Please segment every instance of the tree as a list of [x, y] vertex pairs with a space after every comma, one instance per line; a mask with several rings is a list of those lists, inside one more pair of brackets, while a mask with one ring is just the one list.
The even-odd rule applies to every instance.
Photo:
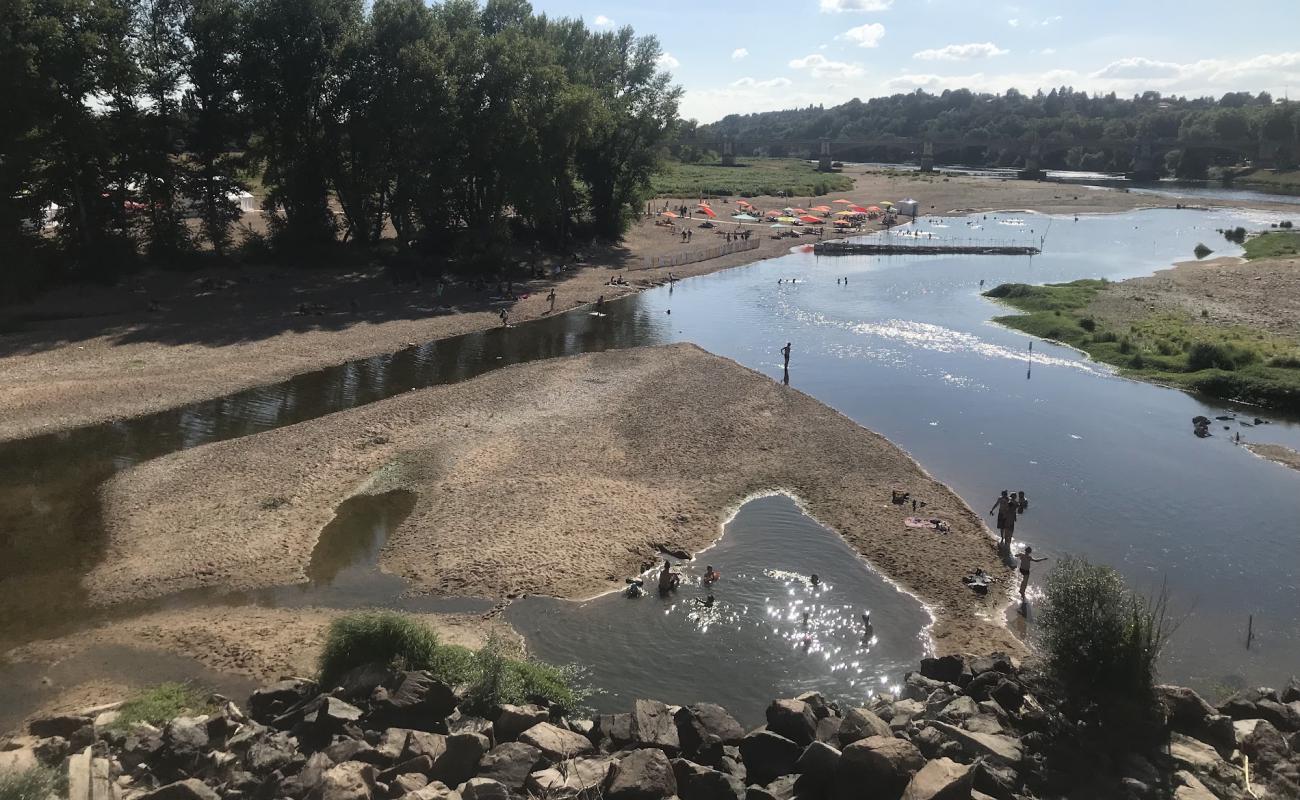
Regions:
[[185, 189], [182, 171], [181, 83], [190, 48], [184, 30], [186, 11], [184, 0], [145, 0], [141, 13], [141, 22], [136, 54], [140, 72], [140, 89], [145, 105], [140, 112], [139, 169], [143, 173], [142, 188], [147, 211], [150, 255], [159, 260], [173, 258], [192, 249], [190, 233], [183, 220], [181, 202]]

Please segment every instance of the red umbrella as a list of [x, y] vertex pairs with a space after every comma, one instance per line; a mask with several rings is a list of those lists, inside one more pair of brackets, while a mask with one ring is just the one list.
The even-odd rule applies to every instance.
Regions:
[[846, 199], [837, 199], [831, 202], [835, 203], [833, 204], [838, 204], [853, 205], [853, 201]]
[[773, 209], [766, 212], [765, 216], [771, 218], [776, 218], [784, 215], [783, 211]]
[[799, 217], [800, 220], [806, 223], [815, 224], [822, 222], [822, 219], [814, 216], [805, 214], [805, 215]]
[[672, 219], [678, 218], [679, 215], [671, 211], [665, 211], [661, 212], [661, 216], [663, 216]]
[[715, 218], [717, 216], [715, 212], [707, 205], [701, 204], [697, 209], [706, 215], [711, 218]]
[[857, 205], [855, 205], [850, 207], [850, 210], [860, 213], [868, 213], [868, 209], [862, 207]]

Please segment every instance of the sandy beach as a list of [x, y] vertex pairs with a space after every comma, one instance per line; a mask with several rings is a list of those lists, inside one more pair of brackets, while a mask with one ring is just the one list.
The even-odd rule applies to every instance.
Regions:
[[1244, 443], [1244, 446], [1252, 452], [1261, 457], [1298, 471], [1300, 471], [1300, 451], [1280, 445], [1253, 443]]
[[[435, 387], [286, 428], [176, 453], [125, 471], [105, 489], [108, 555], [84, 582], [93, 600], [103, 605], [156, 596], [200, 585], [242, 589], [301, 581], [321, 528], [341, 501], [354, 494], [404, 488], [418, 494], [414, 510], [380, 553], [380, 568], [409, 580], [413, 592], [502, 598], [531, 592], [578, 599], [614, 589], [655, 559], [658, 545], [695, 551], [714, 541], [729, 510], [752, 492], [782, 488], [801, 498], [815, 517], [838, 531], [875, 566], [932, 606], [938, 619], [933, 633], [940, 652], [1020, 651], [1021, 646], [998, 621], [1005, 598], [998, 588], [982, 599], [969, 591], [959, 577], [977, 568], [1007, 576], [980, 518], [893, 444], [805, 395], [689, 344], [566, 358], [511, 367], [459, 384]], [[953, 527], [948, 535], [904, 527], [904, 509], [889, 502], [891, 489], [907, 490]]]
[[[556, 289], [556, 312], [656, 286], [669, 278], [699, 275], [781, 255], [803, 240], [771, 239], [765, 224], [754, 226], [759, 248], [674, 268], [644, 269], [649, 257], [703, 251], [722, 239], [698, 228], [690, 244], [646, 219], [637, 222], [619, 244], [585, 247], [558, 278], [516, 283], [517, 301], [494, 300], [486, 294], [455, 286], [439, 298], [430, 284], [395, 286], [381, 268], [315, 270], [308, 264], [209, 270], [199, 273], [160, 272], [131, 279], [116, 287], [68, 286], [23, 305], [0, 308], [0, 441], [157, 411], [288, 378], [292, 375], [428, 341], [498, 326], [500, 309], [508, 307], [512, 323], [547, 315], [547, 291]], [[946, 214], [1013, 207], [1065, 213], [1121, 211], [1162, 203], [1162, 198], [1049, 183], [899, 173], [861, 172], [845, 198], [868, 204], [891, 198], [917, 197], [923, 213]], [[752, 197], [759, 209], [780, 208], [803, 199]], [[653, 205], [693, 203], [699, 198], [659, 198]], [[715, 201], [724, 220], [735, 206]], [[606, 285], [615, 274], [624, 276], [627, 286]], [[314, 310], [305, 316], [295, 313], [303, 303]]]

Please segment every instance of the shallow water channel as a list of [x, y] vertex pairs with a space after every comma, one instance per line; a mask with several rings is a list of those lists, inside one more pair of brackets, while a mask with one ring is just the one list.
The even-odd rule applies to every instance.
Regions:
[[[1042, 244], [1040, 257], [815, 257], [808, 251], [690, 280], [607, 305], [605, 317], [576, 312], [510, 329], [485, 331], [299, 376], [285, 382], [146, 417], [0, 445], [0, 642], [70, 631], [91, 617], [78, 584], [80, 575], [103, 554], [97, 487], [116, 470], [177, 450], [278, 427], [436, 383], [460, 380], [512, 363], [619, 347], [689, 341], [780, 379], [779, 346], [793, 341], [791, 384], [893, 440], [983, 514], [1000, 488], [1026, 490], [1032, 503], [1016, 534], [1049, 558], [1071, 551], [1114, 565], [1145, 590], [1168, 581], [1176, 611], [1185, 617], [1165, 665], [1165, 678], [1202, 684], [1283, 681], [1300, 660], [1300, 474], [1259, 459], [1230, 442], [1232, 433], [1300, 448], [1300, 424], [1270, 413], [1265, 427], [1218, 423], [1208, 441], [1191, 436], [1191, 416], [1223, 414], [1228, 405], [1117, 377], [1068, 349], [1037, 342], [987, 321], [1004, 310], [979, 296], [980, 290], [1007, 281], [1042, 282], [1148, 274], [1186, 257], [1202, 240], [1221, 254], [1240, 252], [1214, 229], [1265, 224], [1279, 218], [1263, 212], [1161, 210], [1075, 218], [1009, 213], [921, 222], [915, 227], [928, 238]], [[339, 541], [327, 535], [308, 585], [217, 598], [213, 593], [188, 593], [133, 610], [208, 602], [354, 606], [377, 602], [429, 610], [483, 610], [485, 602], [398, 598], [400, 580], [372, 575], [382, 530], [400, 511], [401, 497], [386, 509], [340, 508]], [[575, 649], [616, 694], [632, 690], [620, 675], [657, 689], [654, 674], [701, 675], [726, 647], [754, 650], [758, 628], [725, 625], [694, 633], [680, 604], [599, 662]], [[508, 613], [543, 656], [560, 656], [565, 637], [604, 630], [630, 635], [643, 628], [630, 624], [659, 601], [605, 598], [541, 615], [520, 603]], [[766, 699], [809, 676], [820, 686], [838, 677], [789, 658], [726, 673], [727, 683], [749, 682]], [[874, 647], [871, 657], [899, 664], [897, 675], [869, 666], [863, 680], [896, 679], [917, 655], [919, 622], [906, 630], [907, 645]], [[1255, 615], [1255, 644], [1245, 650], [1245, 625]], [[863, 581], [898, 594], [863, 569]], [[664, 697], [692, 699], [666, 683]], [[366, 542], [347, 545], [350, 529]], [[782, 524], [774, 514], [766, 525], [780, 532]], [[804, 568], [793, 551], [790, 572]]]

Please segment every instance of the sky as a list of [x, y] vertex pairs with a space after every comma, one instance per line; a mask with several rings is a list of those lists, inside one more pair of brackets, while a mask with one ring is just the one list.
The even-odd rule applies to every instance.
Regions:
[[631, 25], [638, 34], [655, 34], [664, 50], [661, 63], [684, 89], [681, 116], [709, 123], [731, 113], [747, 113], [847, 101], [922, 89], [936, 93], [952, 87], [999, 93], [1013, 87], [1027, 93], [1062, 86], [1128, 96], [1148, 90], [1181, 95], [1220, 95], [1229, 91], [1268, 91], [1278, 97], [1300, 97], [1300, 0], [1251, 0], [1242, 4], [1192, 0], [1041, 0], [1037, 2], [978, 2], [971, 0], [712, 0], [680, 2], [657, 0], [533, 0], [534, 9], [555, 16], [580, 17], [596, 29]]

